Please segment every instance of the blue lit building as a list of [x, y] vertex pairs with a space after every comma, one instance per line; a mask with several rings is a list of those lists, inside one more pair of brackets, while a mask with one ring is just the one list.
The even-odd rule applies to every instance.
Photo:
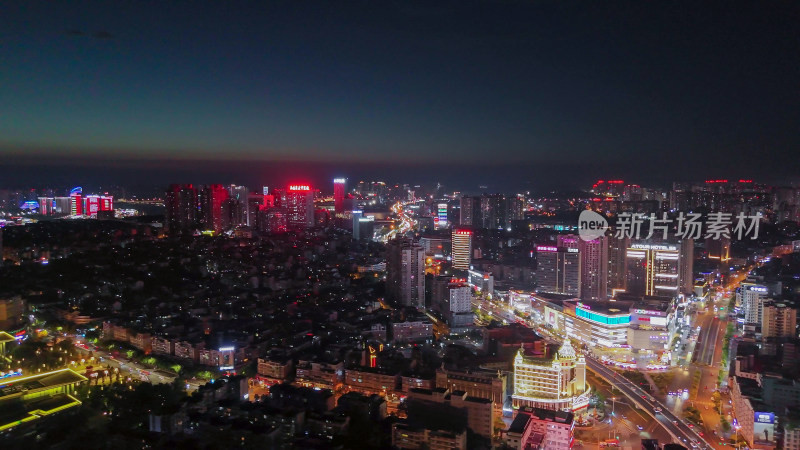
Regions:
[[628, 332], [631, 322], [631, 310], [632, 302], [622, 301], [569, 301], [564, 303], [565, 327], [568, 336], [584, 343], [589, 346], [612, 347], [626, 347], [628, 343]]

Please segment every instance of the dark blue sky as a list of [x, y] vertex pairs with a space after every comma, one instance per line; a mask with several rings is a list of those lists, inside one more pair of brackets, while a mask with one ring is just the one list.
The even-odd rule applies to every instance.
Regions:
[[[196, 1], [184, 2], [4, 2], [0, 8], [0, 161], [5, 161], [3, 178], [41, 183], [66, 166], [85, 178], [102, 166], [104, 177], [135, 177], [129, 168], [158, 168], [156, 182], [195, 176], [261, 182], [307, 166], [312, 178], [340, 174], [364, 178], [372, 174], [400, 179], [440, 177], [452, 184], [503, 184], [511, 174], [520, 186], [615, 176], [642, 183], [712, 176], [787, 179], [798, 172], [797, 153], [800, 142], [800, 13], [796, 1], [722, 2], [576, 2], [562, 1], [429, 2]], [[462, 163], [454, 170], [445, 170], [453, 160]]]

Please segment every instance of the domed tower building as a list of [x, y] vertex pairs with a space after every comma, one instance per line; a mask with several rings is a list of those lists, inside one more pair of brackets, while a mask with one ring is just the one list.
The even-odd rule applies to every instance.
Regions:
[[559, 349], [553, 354], [550, 346], [545, 352], [532, 352], [523, 345], [518, 352], [514, 361], [514, 393], [512, 397], [513, 405], [515, 409], [525, 406], [554, 410], [559, 410], [576, 412], [588, 406], [590, 394], [590, 389], [586, 381], [586, 365], [584, 357], [576, 352], [568, 340], [565, 340]]

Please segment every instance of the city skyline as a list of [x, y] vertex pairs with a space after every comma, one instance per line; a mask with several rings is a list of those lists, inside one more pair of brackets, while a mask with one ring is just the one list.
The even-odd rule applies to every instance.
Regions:
[[346, 449], [571, 450], [605, 448], [660, 450], [745, 448], [800, 450], [800, 133], [799, 2], [566, 2], [562, 0], [481, 0], [289, 1], [49, 2], [33, 0], [0, 5], [0, 379], [0, 442], [3, 448]]

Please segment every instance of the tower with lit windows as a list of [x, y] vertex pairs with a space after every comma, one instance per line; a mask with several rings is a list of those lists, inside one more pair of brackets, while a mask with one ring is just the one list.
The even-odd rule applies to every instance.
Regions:
[[677, 296], [678, 294], [691, 292], [693, 288], [693, 259], [694, 241], [690, 239], [685, 239], [675, 243], [642, 241], [632, 243], [626, 251], [626, 293], [637, 295]]
[[451, 241], [452, 243], [452, 266], [454, 269], [469, 270], [471, 261], [472, 251], [472, 230], [461, 228], [453, 229]]
[[283, 206], [286, 208], [288, 215], [287, 226], [292, 229], [302, 229], [311, 228], [314, 224], [314, 193], [310, 186], [305, 184], [294, 184], [289, 186], [285, 192], [284, 197], [285, 201]]
[[345, 210], [345, 203], [347, 179], [345, 178], [334, 178], [333, 182], [334, 186], [334, 211], [337, 216], [344, 214]]

